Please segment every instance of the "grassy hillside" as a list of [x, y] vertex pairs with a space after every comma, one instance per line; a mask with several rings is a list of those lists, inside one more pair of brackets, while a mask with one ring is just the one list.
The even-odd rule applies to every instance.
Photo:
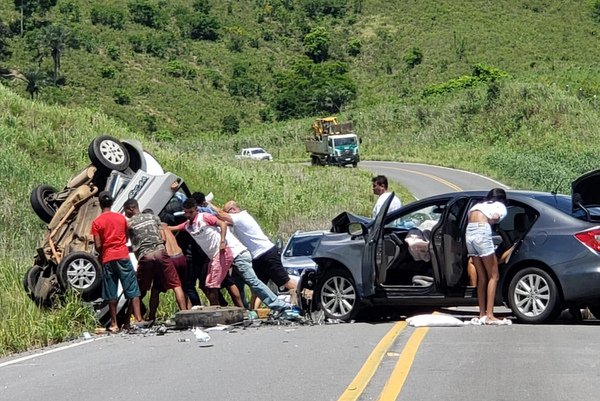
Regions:
[[[175, 0], [168, 2], [153, 0], [105, 1], [59, 0], [47, 12], [37, 11], [25, 20], [25, 34], [20, 36], [19, 13], [11, 0], [0, 5], [0, 19], [6, 27], [7, 47], [12, 53], [0, 65], [8, 69], [23, 72], [35, 68], [38, 54], [42, 54], [41, 69], [52, 76], [53, 62], [47, 49], [32, 45], [32, 37], [44, 36], [44, 25], [60, 25], [69, 35], [63, 46], [59, 85], [43, 84], [38, 97], [46, 102], [91, 107], [121, 119], [138, 132], [146, 132], [160, 138], [184, 137], [200, 139], [220, 132], [227, 117], [238, 118], [242, 133], [277, 116], [273, 100], [279, 95], [276, 76], [291, 70], [297, 61], [307, 57], [306, 36], [315, 29], [323, 28], [328, 40], [327, 61], [344, 62], [357, 89], [355, 100], [343, 104], [343, 111], [362, 113], [379, 104], [409, 105], [422, 102], [421, 94], [427, 87], [471, 73], [472, 64], [481, 63], [509, 72], [511, 80], [564, 88], [569, 85], [574, 96], [581, 89], [586, 100], [597, 93], [600, 74], [595, 64], [600, 55], [597, 36], [600, 24], [593, 16], [593, 1], [567, 3], [560, 1], [471, 1], [464, 3], [448, 0], [432, 2], [410, 1], [346, 0], [253, 1]], [[188, 16], [205, 15], [216, 24], [215, 39], [191, 38]], [[153, 20], [139, 22], [133, 5], [146, 5]], [[25, 84], [17, 79], [6, 83], [25, 94]], [[400, 124], [390, 134], [401, 136], [408, 135]], [[367, 136], [370, 126], [358, 126]], [[322, 96], [335, 96], [324, 88]]]

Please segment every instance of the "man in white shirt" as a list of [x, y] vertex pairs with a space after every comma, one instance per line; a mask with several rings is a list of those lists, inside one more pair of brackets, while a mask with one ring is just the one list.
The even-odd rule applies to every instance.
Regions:
[[[388, 190], [388, 181], [385, 175], [379, 175], [372, 178], [372, 185], [373, 193], [379, 196], [373, 208], [372, 213], [372, 217], [375, 218], [379, 212], [386, 200], [391, 194]], [[389, 207], [388, 213], [398, 209], [402, 206], [400, 199], [395, 195]]]
[[254, 218], [246, 211], [240, 209], [236, 202], [230, 201], [224, 205], [223, 210], [212, 204], [210, 205], [217, 213], [218, 218], [231, 225], [235, 235], [240, 241], [251, 252], [253, 267], [259, 279], [266, 283], [270, 279], [279, 287], [284, 287], [292, 292], [296, 289], [296, 285], [295, 281], [291, 280], [287, 272], [281, 263], [281, 257], [277, 248], [268, 238]]

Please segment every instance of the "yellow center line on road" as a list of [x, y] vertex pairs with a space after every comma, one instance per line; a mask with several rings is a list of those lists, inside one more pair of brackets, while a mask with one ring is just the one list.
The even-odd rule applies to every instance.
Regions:
[[337, 401], [356, 401], [361, 395], [382, 361], [384, 356], [402, 330], [408, 325], [403, 321], [395, 324], [382, 339], [373, 350], [360, 370]]
[[426, 177], [438, 182], [451, 188], [456, 191], [461, 191], [464, 190], [460, 187], [448, 181], [436, 176], [426, 173], [418, 171], [408, 169], [393, 167], [387, 167], [386, 165], [386, 169], [390, 169], [402, 171], [412, 173]]
[[416, 329], [409, 339], [400, 356], [395, 366], [378, 399], [378, 401], [395, 401], [399, 394], [407, 377], [415, 357], [417, 351], [423, 339], [428, 331], [427, 327], [421, 327]]

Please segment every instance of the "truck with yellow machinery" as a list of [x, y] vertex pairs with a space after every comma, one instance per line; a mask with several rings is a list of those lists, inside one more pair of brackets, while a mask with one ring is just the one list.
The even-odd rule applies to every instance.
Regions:
[[306, 150], [310, 153], [311, 165], [334, 165], [342, 167], [349, 165], [356, 167], [360, 160], [359, 149], [360, 140], [354, 132], [354, 123], [351, 121], [342, 123], [338, 123], [336, 116], [316, 119], [312, 126], [312, 132], [313, 136], [305, 141]]

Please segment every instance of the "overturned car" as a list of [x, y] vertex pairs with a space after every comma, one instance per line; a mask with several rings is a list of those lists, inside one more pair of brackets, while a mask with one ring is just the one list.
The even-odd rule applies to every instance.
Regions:
[[[159, 163], [148, 153], [143, 150], [139, 142], [132, 140], [119, 140], [110, 136], [98, 136], [89, 144], [88, 153], [91, 163], [67, 182], [65, 188], [59, 191], [48, 185], [40, 185], [32, 190], [30, 198], [32, 209], [47, 225], [44, 236], [34, 258], [33, 264], [26, 272], [23, 278], [23, 286], [29, 297], [40, 306], [50, 306], [70, 288], [80, 293], [84, 301], [92, 302], [101, 321], [107, 317], [108, 309], [106, 303], [101, 298], [101, 266], [94, 248], [93, 239], [90, 232], [92, 222], [101, 212], [97, 194], [105, 189], [116, 199], [111, 210], [123, 213], [123, 203], [130, 198], [138, 200], [141, 209], [151, 209], [165, 221], [172, 223], [182, 217], [175, 217], [181, 209], [182, 200], [189, 196], [189, 191], [181, 179], [173, 173], [164, 172]], [[126, 304], [122, 295], [119, 300], [119, 311]], [[135, 267], [135, 257], [130, 254]]]

